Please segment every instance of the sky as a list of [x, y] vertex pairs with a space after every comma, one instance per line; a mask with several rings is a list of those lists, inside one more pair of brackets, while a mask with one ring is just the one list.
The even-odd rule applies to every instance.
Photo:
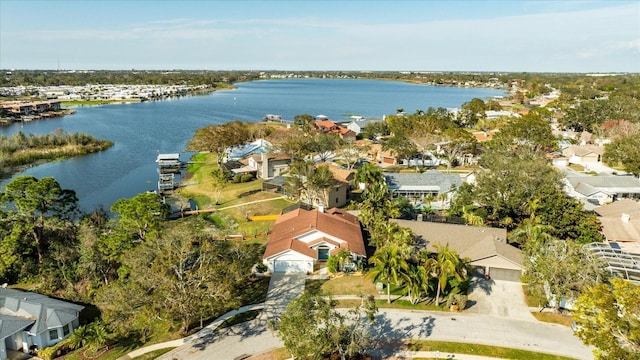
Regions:
[[369, 71], [480, 71], [503, 72], [640, 72], [640, 0], [628, 1], [539, 0], [535, 1], [387, 1], [383, 0], [357, 1], [215, 1], [211, 0], [187, 1], [156, 0], [64, 1], [0, 0], [0, 69], [120, 70], [136, 69], [141, 70], [269, 70], [292, 71], [316, 70]]

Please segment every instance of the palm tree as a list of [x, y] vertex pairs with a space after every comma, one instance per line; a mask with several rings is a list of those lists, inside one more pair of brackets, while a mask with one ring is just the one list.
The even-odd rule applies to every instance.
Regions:
[[429, 273], [424, 266], [416, 265], [411, 265], [408, 270], [404, 277], [407, 285], [406, 290], [412, 304], [416, 304], [421, 300], [422, 296], [428, 293], [430, 289], [429, 278]]
[[434, 195], [431, 193], [424, 195], [424, 200], [430, 210], [431, 208], [431, 203], [432, 203], [434, 199]]
[[437, 251], [436, 256], [432, 261], [425, 262], [425, 268], [431, 270], [431, 275], [438, 279], [437, 286], [436, 301], [436, 305], [439, 305], [441, 292], [445, 290], [449, 280], [452, 277], [459, 281], [461, 281], [465, 279], [467, 275], [467, 270], [465, 265], [461, 260], [455, 250], [449, 248], [448, 245], [442, 246], [436, 244], [435, 247]]
[[403, 246], [392, 243], [377, 249], [373, 256], [369, 259], [369, 264], [374, 264], [374, 268], [367, 274], [367, 278], [371, 278], [376, 282], [382, 282], [386, 283], [387, 289], [387, 298], [389, 304], [390, 302], [390, 285], [392, 281], [397, 285], [400, 283], [403, 278], [403, 274], [407, 272], [409, 267], [407, 260], [409, 251], [406, 246]]
[[363, 183], [367, 187], [377, 185], [384, 183], [385, 177], [380, 168], [370, 163], [364, 163], [362, 167], [357, 170], [354, 177], [354, 182], [357, 184]]
[[554, 237], [549, 233], [554, 230], [553, 226], [542, 224], [538, 217], [524, 219], [517, 228], [513, 230], [509, 236], [509, 240], [519, 244], [525, 248], [529, 247], [535, 244], [535, 247], [542, 246], [550, 241]]

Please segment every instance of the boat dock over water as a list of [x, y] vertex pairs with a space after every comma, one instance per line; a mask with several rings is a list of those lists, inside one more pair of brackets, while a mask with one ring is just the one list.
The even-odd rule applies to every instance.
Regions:
[[158, 172], [159, 176], [158, 185], [158, 191], [162, 194], [176, 189], [180, 185], [178, 181], [176, 181], [176, 175], [180, 176], [182, 170], [185, 165], [179, 158], [179, 153], [171, 153], [169, 154], [158, 154], [157, 156], [156, 163], [158, 163]]

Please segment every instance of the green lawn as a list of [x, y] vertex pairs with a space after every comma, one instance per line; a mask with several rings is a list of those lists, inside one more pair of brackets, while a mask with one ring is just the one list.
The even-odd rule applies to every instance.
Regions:
[[378, 293], [372, 280], [366, 279], [361, 274], [355, 274], [351, 275], [345, 275], [328, 280], [308, 280], [306, 287], [312, 290], [319, 290], [328, 295], [358, 295], [362, 294], [371, 295], [376, 295]]
[[505, 359], [527, 360], [531, 359], [542, 360], [571, 360], [572, 358], [535, 352], [524, 350], [484, 345], [463, 343], [438, 341], [420, 340], [409, 340], [406, 347], [411, 351], [438, 351], [450, 353], [465, 354], [481, 356], [486, 356]]

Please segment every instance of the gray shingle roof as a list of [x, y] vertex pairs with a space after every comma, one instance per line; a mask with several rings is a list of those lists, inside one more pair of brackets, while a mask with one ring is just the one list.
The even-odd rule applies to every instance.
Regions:
[[390, 173], [385, 176], [387, 182], [390, 190], [411, 190], [426, 189], [430, 190], [434, 189], [440, 192], [446, 192], [450, 191], [452, 185], [456, 187], [460, 186], [462, 184], [462, 180], [458, 174], [446, 174], [436, 170], [429, 170], [423, 173]]
[[14, 316], [8, 315], [0, 315], [0, 341], [4, 341], [4, 338], [8, 337], [18, 332], [23, 330], [35, 322], [34, 320], [22, 318]]
[[500, 228], [480, 227], [464, 225], [448, 224], [422, 221], [402, 220], [394, 220], [399, 225], [410, 229], [415, 235], [420, 237], [426, 244], [428, 250], [435, 251], [434, 245], [438, 244], [442, 246], [449, 244], [449, 247], [457, 251], [460, 257], [465, 258], [469, 258], [472, 262], [494, 256], [498, 256], [507, 260], [523, 268], [523, 258], [520, 250], [506, 243], [506, 230]]
[[77, 318], [79, 313], [84, 307], [83, 306], [51, 298], [40, 294], [5, 288], [0, 288], [0, 314], [27, 319], [35, 320], [35, 322], [29, 330], [32, 333], [37, 334], [50, 328], [63, 326]]
[[622, 192], [640, 192], [640, 180], [633, 176], [623, 176], [609, 175], [607, 176], [567, 176], [567, 179], [571, 185], [575, 188], [582, 183], [598, 189], [603, 190]]

